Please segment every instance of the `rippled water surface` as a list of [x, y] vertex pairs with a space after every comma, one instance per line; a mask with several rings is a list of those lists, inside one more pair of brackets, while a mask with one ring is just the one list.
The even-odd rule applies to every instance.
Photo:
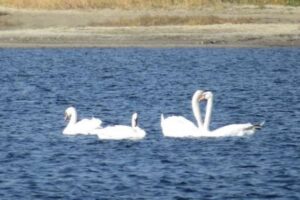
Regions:
[[[300, 48], [237, 49], [204, 49], [190, 48], [174, 49], [110, 48], [108, 49], [0, 49], [0, 129], [0, 199], [193, 199], [300, 199]], [[192, 94], [197, 88], [214, 91], [214, 107], [211, 125], [213, 129], [230, 123], [257, 122], [266, 121], [265, 127], [253, 136], [209, 139], [169, 139], [162, 136], [160, 125], [160, 114], [171, 115], [182, 115], [193, 120], [190, 103]], [[75, 106], [81, 118], [94, 116], [102, 119], [104, 125], [117, 124], [130, 124], [131, 113], [139, 112], [139, 125], [147, 131], [146, 139], [138, 141], [101, 141], [93, 136], [66, 136], [61, 134], [64, 127], [64, 110], [71, 105]]]

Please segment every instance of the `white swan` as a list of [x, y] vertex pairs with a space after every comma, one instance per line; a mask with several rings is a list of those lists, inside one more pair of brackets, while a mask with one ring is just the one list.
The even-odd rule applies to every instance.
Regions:
[[142, 139], [145, 137], [146, 133], [145, 131], [137, 126], [138, 124], [138, 117], [137, 113], [134, 113], [132, 116], [131, 126], [119, 125], [113, 126], [109, 126], [101, 129], [97, 129], [92, 131], [93, 134], [97, 134], [98, 138], [102, 140], [117, 140], [128, 139], [135, 140]]
[[165, 137], [195, 137], [200, 136], [200, 132], [204, 131], [203, 130], [203, 125], [200, 112], [199, 105], [199, 101], [203, 99], [204, 97], [204, 91], [200, 90], [198, 90], [193, 94], [191, 105], [192, 103], [192, 110], [197, 123], [197, 125], [196, 125], [192, 122], [181, 116], [173, 116], [165, 118], [164, 117], [162, 113], [161, 118], [161, 124], [162, 132]]
[[256, 130], [261, 128], [263, 126], [264, 122], [260, 124], [253, 124], [249, 123], [241, 124], [235, 124], [227, 125], [225, 126], [212, 131], [209, 130], [209, 126], [210, 124], [213, 106], [213, 96], [212, 92], [208, 91], [204, 93], [204, 97], [207, 101], [206, 112], [204, 123], [204, 130], [201, 134], [202, 137], [217, 137], [238, 136], [242, 136], [254, 134]]
[[84, 119], [80, 121], [77, 122], [77, 113], [75, 108], [74, 107], [70, 107], [65, 110], [65, 120], [69, 120], [69, 122], [63, 131], [63, 134], [70, 135], [83, 134], [88, 135], [86, 134], [91, 134], [91, 131], [98, 128], [98, 129], [101, 128], [101, 123], [103, 122], [99, 119], [95, 118], [88, 119]]

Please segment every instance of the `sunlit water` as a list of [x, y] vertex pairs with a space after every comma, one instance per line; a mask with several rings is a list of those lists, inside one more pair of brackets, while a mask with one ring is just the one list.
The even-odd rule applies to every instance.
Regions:
[[[0, 199], [192, 199], [300, 199], [300, 48], [237, 49], [172, 49], [112, 48], [110, 49], [0, 49], [0, 56], [0, 186]], [[190, 103], [192, 94], [197, 88], [214, 91], [214, 107], [211, 125], [212, 129], [231, 123], [256, 122], [266, 121], [265, 127], [253, 136], [210, 139], [169, 139], [162, 136], [160, 125], [160, 114], [171, 115], [181, 115], [193, 120]], [[139, 141], [101, 141], [93, 136], [66, 136], [61, 134], [64, 127], [64, 111], [70, 104], [77, 108], [80, 117], [100, 117], [104, 125], [117, 124], [129, 124], [132, 112], [139, 112], [139, 125], [147, 131], [146, 139]]]

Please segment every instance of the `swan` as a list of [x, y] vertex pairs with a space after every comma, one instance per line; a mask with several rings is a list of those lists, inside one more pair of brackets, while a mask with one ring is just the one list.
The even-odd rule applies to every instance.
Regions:
[[161, 116], [161, 124], [162, 132], [165, 137], [195, 137], [200, 136], [200, 132], [203, 132], [203, 126], [199, 105], [199, 101], [200, 101], [205, 98], [204, 97], [204, 91], [200, 90], [197, 90], [193, 95], [191, 103], [192, 105], [192, 110], [197, 123], [196, 126], [194, 123], [187, 119], [181, 116], [171, 116], [166, 118], [165, 119], [163, 113]]
[[115, 140], [130, 139], [135, 140], [142, 139], [145, 137], [146, 133], [144, 130], [138, 127], [138, 115], [137, 113], [133, 113], [131, 122], [131, 126], [120, 125], [110, 126], [100, 129], [96, 129], [92, 131], [92, 134], [97, 134], [98, 138], [102, 140]]
[[84, 135], [90, 134], [93, 129], [101, 128], [101, 124], [102, 122], [101, 120], [96, 118], [86, 119], [82, 119], [82, 120], [77, 122], [77, 112], [75, 108], [74, 107], [70, 107], [65, 110], [65, 120], [69, 120], [69, 121], [67, 125], [63, 131], [63, 134], [67, 135], [86, 134]]
[[212, 112], [213, 106], [213, 93], [209, 91], [207, 91], [203, 93], [204, 97], [205, 98], [201, 98], [207, 100], [206, 111], [203, 128], [204, 128], [204, 130], [201, 134], [202, 137], [217, 137], [238, 136], [242, 136], [254, 134], [257, 129], [261, 129], [264, 124], [264, 122], [257, 124], [246, 123], [242, 124], [232, 124], [224, 126], [212, 131], [209, 130], [209, 124], [210, 126]]

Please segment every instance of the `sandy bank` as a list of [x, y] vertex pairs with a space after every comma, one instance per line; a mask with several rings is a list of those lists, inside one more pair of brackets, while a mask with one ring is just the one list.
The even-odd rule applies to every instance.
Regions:
[[[203, 47], [254, 47], [277, 46], [300, 46], [300, 8], [296, 7], [278, 7], [273, 6], [262, 9], [252, 6], [246, 6], [242, 7], [229, 7], [218, 10], [209, 8], [189, 11], [183, 10], [143, 10], [145, 11], [118, 10], [50, 11], [20, 10], [0, 8], [0, 47]], [[209, 16], [204, 19], [209, 19], [210, 16], [218, 17], [218, 19], [234, 19], [233, 23], [228, 22], [217, 24], [194, 25], [182, 24], [158, 26], [138, 26], [134, 25], [124, 26], [114, 26], [113, 22], [122, 19], [134, 19], [140, 16], [167, 16], [165, 15], [178, 17], [197, 16], [199, 20], [202, 16]], [[247, 23], [238, 20], [246, 17], [251, 20]]]

